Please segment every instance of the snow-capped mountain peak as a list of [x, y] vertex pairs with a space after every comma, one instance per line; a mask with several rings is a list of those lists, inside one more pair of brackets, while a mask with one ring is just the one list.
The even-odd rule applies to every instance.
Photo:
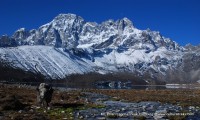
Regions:
[[132, 22], [128, 18], [124, 18], [116, 21], [112, 20], [105, 21], [100, 24], [93, 22], [87, 22], [81, 17], [74, 14], [60, 14], [55, 17], [52, 21], [42, 26], [37, 30], [28, 31], [23, 28], [16, 31], [12, 37], [14, 39], [18, 42], [18, 45], [48, 45], [58, 47], [64, 47], [69, 49], [74, 48], [82, 46], [92, 46], [98, 48], [104, 48], [116, 46], [120, 46], [131, 47], [138, 46], [138, 43], [142, 43], [148, 45], [152, 49], [156, 49], [161, 46], [165, 46], [167, 48], [171, 48], [175, 49], [174, 45], [175, 46], [179, 46], [174, 43], [170, 40], [165, 38], [158, 32], [147, 30], [140, 30], [134, 27]]
[[[127, 18], [120, 19], [115, 21], [111, 19], [100, 24], [93, 22], [88, 22], [78, 15], [72, 14], [59, 14], [50, 22], [38, 28], [29, 31], [24, 28], [17, 30], [12, 37], [4, 36], [0, 37], [0, 47], [17, 47], [12, 49], [0, 48], [0, 54], [7, 54], [8, 58], [1, 58], [15, 61], [19, 61], [16, 66], [26, 69], [34, 70], [35, 68], [32, 67], [34, 62], [29, 62], [34, 60], [41, 64], [38, 68], [46, 74], [50, 75], [63, 77], [72, 73], [78, 73], [83, 74], [91, 71], [100, 73], [119, 72], [123, 72], [130, 71], [128, 72], [138, 73], [142, 75], [147, 72], [147, 73], [151, 74], [151, 77], [155, 77], [154, 72], [165, 76], [169, 70], [173, 70], [177, 68], [177, 66], [181, 66], [185, 48], [181, 47], [175, 42], [161, 35], [161, 33], [157, 31], [151, 31], [150, 29], [144, 30], [140, 30], [135, 27], [131, 21]], [[67, 68], [60, 67], [65, 64], [65, 59], [70, 63], [69, 70], [76, 66], [76, 67], [73, 71], [67, 70]], [[54, 56], [58, 57], [59, 59], [53, 59]], [[27, 52], [30, 47], [31, 53]], [[80, 71], [78, 66], [82, 66]], [[35, 47], [36, 45], [40, 45], [40, 47]], [[43, 46], [45, 50], [42, 50]], [[30, 55], [35, 55], [36, 57]], [[58, 60], [62, 59], [62, 61]]]

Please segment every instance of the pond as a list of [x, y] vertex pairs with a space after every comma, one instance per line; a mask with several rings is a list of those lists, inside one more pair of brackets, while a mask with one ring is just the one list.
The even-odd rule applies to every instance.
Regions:
[[[100, 81], [93, 83], [71, 83], [56, 81], [44, 81], [49, 84], [53, 87], [57, 88], [61, 88], [68, 89], [66, 88], [83, 89], [128, 89], [145, 90], [152, 90], [169, 89], [200, 89], [200, 85], [184, 84], [175, 84], [157, 85], [135, 85], [133, 84], [129, 81], [124, 81], [126, 82], [120, 81], [108, 81], [104, 80], [106, 81]], [[4, 81], [0, 81], [0, 83], [13, 84], [20, 84], [33, 86], [37, 86], [42, 82], [22, 82], [10, 81], [12, 82]]]

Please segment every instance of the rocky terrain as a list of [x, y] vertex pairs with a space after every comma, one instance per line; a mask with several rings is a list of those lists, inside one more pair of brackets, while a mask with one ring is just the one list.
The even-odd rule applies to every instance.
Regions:
[[0, 119], [4, 120], [8, 120], [12, 119], [17, 120], [44, 120], [67, 119], [101, 119], [105, 119], [109, 120], [114, 119], [118, 120], [125, 119], [154, 119], [163, 118], [173, 120], [191, 119], [195, 119], [199, 118], [200, 114], [199, 113], [200, 109], [198, 106], [200, 105], [199, 90], [185, 89], [187, 90], [111, 90], [89, 89], [80, 89], [58, 88], [54, 87], [54, 91], [52, 100], [49, 108], [43, 108], [39, 106], [36, 100], [36, 87], [34, 86], [15, 84], [0, 84]]
[[68, 76], [76, 74], [98, 73], [100, 74], [125, 73], [131, 73], [147, 82], [146, 84], [155, 82], [155, 80], [170, 83], [193, 83], [199, 80], [200, 67], [199, 54], [200, 47], [191, 45], [181, 46], [179, 44], [172, 40], [163, 36], [159, 31], [151, 31], [150, 29], [142, 30], [137, 29], [131, 21], [127, 18], [120, 19], [115, 21], [111, 20], [106, 21], [99, 24], [94, 22], [88, 22], [78, 15], [72, 14], [59, 14], [50, 22], [42, 26], [37, 29], [29, 30], [22, 28], [18, 30], [11, 36], [4, 35], [0, 37], [0, 57], [1, 61], [6, 61], [13, 66], [24, 70], [42, 74], [48, 78], [55, 79], [62, 79]]

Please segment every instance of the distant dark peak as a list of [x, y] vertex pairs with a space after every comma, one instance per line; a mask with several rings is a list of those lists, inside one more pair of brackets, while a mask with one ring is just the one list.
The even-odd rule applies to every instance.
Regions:
[[12, 38], [11, 39], [8, 35], [4, 35], [0, 37], [0, 47], [13, 47], [17, 46], [17, 45], [16, 41]]

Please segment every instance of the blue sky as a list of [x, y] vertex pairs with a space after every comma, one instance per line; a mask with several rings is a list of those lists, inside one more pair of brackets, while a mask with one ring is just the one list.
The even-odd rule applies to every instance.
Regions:
[[82, 17], [87, 21], [95, 22], [100, 23], [106, 20], [111, 19], [117, 20], [125, 17], [129, 18], [138, 29], [145, 29], [149, 28], [155, 31], [159, 31], [163, 36], [168, 37], [177, 42], [181, 45], [186, 45], [184, 44], [190, 43], [194, 45], [200, 44], [200, 0], [0, 0], [0, 35], [6, 34], [11, 35], [19, 28], [24, 27], [28, 29], [36, 29], [40, 26], [51, 21], [54, 17], [61, 13], [73, 13], [78, 15]]

